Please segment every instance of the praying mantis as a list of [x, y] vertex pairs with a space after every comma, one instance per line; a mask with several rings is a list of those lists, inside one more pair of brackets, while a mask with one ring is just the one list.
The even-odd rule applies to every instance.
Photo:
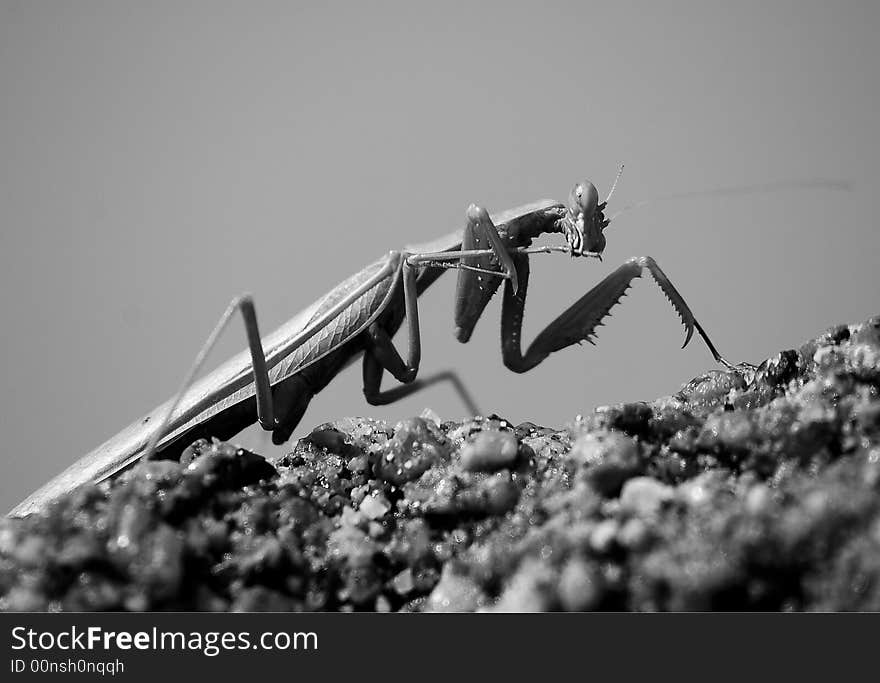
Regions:
[[[452, 381], [470, 408], [474, 405], [454, 373], [448, 372], [418, 379], [421, 354], [418, 299], [446, 269], [458, 269], [455, 304], [455, 336], [466, 343], [489, 301], [504, 281], [501, 322], [503, 363], [518, 374], [533, 369], [551, 354], [582, 341], [592, 342], [597, 328], [633, 282], [647, 269], [679, 315], [686, 331], [685, 347], [696, 329], [715, 360], [729, 368], [735, 367], [720, 355], [682, 297], [651, 256], [628, 259], [550, 323], [523, 352], [521, 334], [529, 276], [530, 255], [559, 252], [575, 258], [601, 258], [607, 242], [603, 232], [610, 222], [604, 213], [622, 171], [621, 167], [607, 197], [600, 203], [597, 189], [588, 179], [575, 184], [566, 202], [541, 200], [493, 215], [473, 203], [467, 210], [465, 228], [428, 243], [389, 252], [331, 290], [273, 332], [261, 338], [252, 297], [245, 295], [234, 298], [207, 339], [176, 395], [89, 453], [21, 502], [8, 514], [17, 518], [38, 511], [76, 487], [105, 480], [139, 460], [156, 456], [173, 457], [199, 437], [228, 439], [255, 421], [272, 434], [274, 444], [287, 442], [313, 398], [345, 368], [362, 356], [364, 396], [370, 405], [385, 405], [439, 381]], [[238, 311], [243, 316], [248, 348], [202, 378], [195, 379], [213, 345]], [[391, 339], [405, 322], [408, 333], [406, 357], [401, 356]], [[532, 247], [533, 240], [544, 234], [562, 234], [565, 245]], [[390, 389], [381, 389], [384, 372], [390, 373], [401, 385]]]

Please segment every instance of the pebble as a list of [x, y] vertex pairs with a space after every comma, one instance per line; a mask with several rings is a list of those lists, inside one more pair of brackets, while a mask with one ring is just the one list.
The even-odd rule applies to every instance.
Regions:
[[424, 420], [432, 423], [439, 428], [442, 423], [442, 418], [436, 412], [429, 408], [427, 408], [421, 413], [420, 417]]
[[359, 507], [359, 511], [371, 519], [375, 520], [381, 518], [390, 510], [391, 506], [382, 494], [363, 497]]
[[348, 435], [337, 429], [332, 424], [326, 423], [314, 429], [307, 437], [308, 441], [317, 447], [332, 453], [344, 453], [349, 439]]
[[48, 554], [47, 544], [43, 539], [37, 536], [29, 536], [23, 538], [20, 544], [15, 547], [13, 554], [14, 559], [23, 566], [40, 566], [44, 557]]
[[475, 610], [485, 602], [485, 597], [480, 587], [470, 578], [457, 572], [451, 565], [447, 563], [444, 567], [440, 580], [431, 593], [426, 604], [426, 612], [470, 612]]
[[672, 488], [649, 477], [635, 477], [625, 483], [620, 495], [620, 503], [622, 508], [627, 509], [642, 516], [650, 516], [656, 514], [664, 503], [673, 498], [674, 492]]
[[508, 472], [498, 473], [487, 480], [482, 487], [485, 494], [484, 505], [486, 511], [490, 514], [499, 515], [503, 514], [515, 506], [519, 498], [519, 490]]
[[641, 465], [638, 446], [633, 439], [619, 432], [610, 431], [587, 433], [577, 439], [568, 455], [569, 460], [586, 467], [586, 478], [590, 485], [603, 497], [614, 497], [618, 495], [624, 482], [641, 472]]
[[528, 559], [523, 562], [514, 576], [510, 579], [494, 607], [492, 611], [521, 613], [546, 611], [549, 607], [548, 595], [551, 594], [555, 576], [548, 566], [535, 559]]
[[476, 471], [491, 472], [510, 467], [515, 463], [518, 453], [518, 444], [515, 436], [511, 432], [491, 431], [481, 431], [461, 449], [461, 466], [467, 471]]
[[573, 558], [566, 563], [562, 570], [559, 578], [558, 593], [561, 604], [564, 610], [572, 612], [577, 611], [588, 611], [593, 609], [597, 606], [602, 594], [601, 583], [601, 576], [588, 565], [583, 559]]
[[631, 518], [624, 523], [620, 529], [616, 537], [621, 546], [631, 551], [640, 551], [645, 548], [650, 539], [648, 526], [643, 520], [636, 518]]
[[759, 434], [750, 414], [741, 410], [733, 412], [726, 412], [710, 416], [705, 422], [697, 440], [698, 447], [705, 450], [720, 448], [730, 451], [741, 451], [747, 449]]
[[414, 587], [414, 580], [411, 568], [407, 568], [395, 576], [391, 581], [394, 590], [400, 595], [405, 595], [411, 592]]
[[592, 549], [599, 553], [604, 553], [609, 550], [614, 540], [618, 530], [618, 523], [613, 519], [605, 519], [597, 524], [592, 531], [590, 538], [590, 545]]
[[852, 342], [855, 344], [865, 344], [880, 348], [880, 316], [876, 316], [861, 324], [853, 326], [852, 335]]

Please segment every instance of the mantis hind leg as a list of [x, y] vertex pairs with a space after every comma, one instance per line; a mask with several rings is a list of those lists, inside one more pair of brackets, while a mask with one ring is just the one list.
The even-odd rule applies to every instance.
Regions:
[[[289, 434], [298, 422], [315, 392], [310, 381], [302, 376], [277, 389], [275, 398], [279, 399], [288, 413], [283, 415], [283, 422], [279, 423], [275, 416], [280, 413], [273, 405], [273, 391], [270, 386], [268, 372], [269, 362], [276, 364], [281, 358], [267, 359], [260, 338], [253, 301], [249, 294], [233, 299], [197, 355], [196, 359], [176, 395], [169, 404], [159, 425], [152, 433], [143, 453], [143, 457], [150, 458], [167, 432], [177, 426], [182, 417], [174, 414], [211, 350], [237, 310], [242, 312], [249, 344], [255, 388], [257, 419], [264, 429], [273, 431], [273, 441], [279, 439], [283, 433]], [[311, 325], [288, 344], [288, 353], [313, 337], [364, 294], [385, 278], [392, 277], [398, 268], [400, 254], [393, 251], [382, 267], [312, 321]], [[384, 302], [374, 313], [378, 316], [384, 306]]]
[[[363, 359], [363, 388], [366, 401], [372, 406], [388, 405], [441, 382], [449, 382], [465, 406], [470, 415], [482, 414], [472, 395], [457, 374], [451, 370], [441, 371], [426, 378], [416, 379], [410, 368], [400, 356], [387, 333], [375, 323], [375, 328], [370, 330], [370, 340]], [[386, 390], [381, 389], [382, 377], [387, 369], [402, 385]]]
[[534, 368], [551, 354], [573, 344], [585, 341], [592, 343], [598, 328], [610, 311], [623, 297], [635, 278], [640, 277], [644, 269], [648, 270], [678, 314], [686, 330], [686, 337], [682, 348], [687, 345], [696, 329], [716, 361], [731, 369], [735, 367], [723, 358], [695, 318], [689, 307], [652, 257], [635, 257], [625, 262], [561, 314], [539, 333], [523, 355], [521, 348], [522, 325], [529, 275], [528, 256], [514, 254], [520, 284], [518, 293], [506, 286], [502, 310], [502, 352], [504, 364], [515, 372], [522, 373]]
[[242, 295], [233, 299], [204, 343], [159, 425], [153, 432], [144, 452], [144, 459], [150, 459], [154, 454], [160, 441], [165, 434], [169, 423], [184, 394], [193, 382], [219, 338], [236, 312], [240, 311], [243, 319], [251, 356], [254, 377], [258, 420], [265, 429], [273, 429], [275, 422], [273, 404], [265, 354], [262, 347], [253, 299], [250, 295]]

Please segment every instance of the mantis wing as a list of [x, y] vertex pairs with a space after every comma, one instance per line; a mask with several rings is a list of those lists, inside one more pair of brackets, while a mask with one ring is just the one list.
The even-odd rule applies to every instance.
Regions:
[[[396, 281], [396, 277], [384, 277], [329, 322], [318, 329], [322, 316], [355, 290], [385, 269], [393, 274], [398, 266], [385, 256], [342, 283], [273, 332], [265, 336], [262, 341], [270, 371], [270, 383], [276, 383], [319, 360], [361, 332], [384, 308]], [[76, 487], [91, 482], [98, 482], [122, 470], [141, 456], [154, 430], [164, 417], [170, 406], [169, 400], [127, 427], [63, 471], [13, 509], [9, 516], [23, 516], [35, 511]], [[255, 394], [250, 353], [244, 350], [195, 383], [184, 395], [168, 424], [168, 433], [160, 443], [160, 447], [186, 431], [234, 405], [251, 397]]]

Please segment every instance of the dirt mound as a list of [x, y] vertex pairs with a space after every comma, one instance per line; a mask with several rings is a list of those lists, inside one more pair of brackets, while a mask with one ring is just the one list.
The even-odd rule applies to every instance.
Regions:
[[675, 394], [651, 402], [604, 407], [559, 429], [511, 424], [497, 416], [445, 423], [426, 415], [393, 424], [365, 419], [346, 419], [318, 427], [275, 464], [225, 443], [196, 442], [180, 460], [143, 463], [113, 481], [80, 489], [37, 516], [0, 521], [0, 608], [7, 610], [614, 610], [878, 610], [880, 599], [880, 315], [861, 324], [834, 328], [796, 350], [785, 350], [753, 369], [711, 372], [687, 383]]

